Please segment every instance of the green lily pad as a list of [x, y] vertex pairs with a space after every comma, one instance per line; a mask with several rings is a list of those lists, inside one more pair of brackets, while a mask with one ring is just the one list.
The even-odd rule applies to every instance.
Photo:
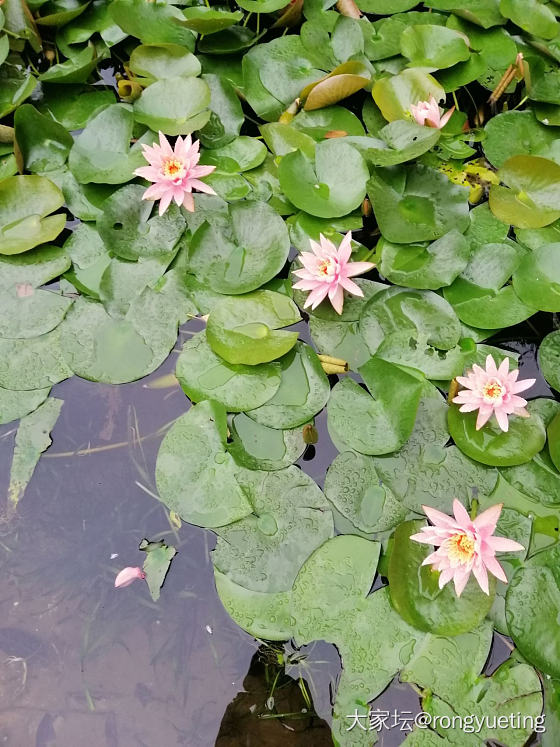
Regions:
[[37, 337], [51, 331], [60, 324], [72, 304], [72, 299], [64, 297], [55, 292], [24, 287], [23, 291], [17, 287], [0, 292], [0, 337], [13, 339], [32, 338]]
[[110, 6], [110, 12], [113, 19], [124, 32], [138, 38], [145, 44], [158, 44], [169, 43], [181, 45], [193, 52], [195, 44], [195, 34], [183, 25], [185, 19], [179, 8], [167, 3], [156, 3], [149, 0], [114, 0]]
[[243, 13], [240, 11], [233, 12], [202, 6], [186, 8], [183, 13], [186, 20], [181, 24], [194, 31], [203, 35], [212, 34], [221, 31], [234, 25], [243, 19]]
[[54, 240], [63, 229], [67, 218], [64, 214], [49, 215], [63, 205], [64, 199], [61, 191], [48, 179], [41, 176], [31, 175], [29, 176], [12, 176], [0, 182], [0, 254], [11, 255], [25, 252], [40, 244]]
[[214, 165], [223, 172], [230, 173], [243, 172], [254, 168], [260, 165], [264, 160], [267, 154], [266, 146], [258, 139], [245, 136], [241, 136], [236, 138], [224, 146], [203, 152], [200, 161], [201, 164], [207, 164]]
[[504, 19], [499, 10], [499, 0], [471, 0], [467, 6], [460, 0], [427, 0], [424, 4], [427, 7], [439, 10], [450, 11], [459, 16], [485, 29], [504, 23]]
[[333, 519], [325, 497], [313, 480], [295, 466], [272, 472], [245, 471], [237, 477], [252, 508], [252, 513], [227, 526], [217, 528], [218, 539], [212, 558], [215, 568], [243, 587], [255, 591], [276, 593], [290, 590], [301, 567], [311, 553], [334, 534]]
[[7, 493], [8, 509], [9, 514], [15, 511], [33, 474], [41, 454], [51, 445], [50, 433], [59, 417], [60, 411], [64, 403], [62, 399], [49, 398], [33, 412], [21, 419], [15, 439], [15, 446], [10, 471], [10, 480]]
[[[185, 228], [185, 221], [180, 210], [175, 204], [171, 204], [166, 212], [161, 217], [154, 210], [154, 201], [143, 201], [144, 188], [139, 185], [126, 185], [115, 192], [105, 201], [103, 215], [97, 220], [97, 229], [107, 249], [117, 256], [127, 260], [136, 260], [140, 258], [173, 257], [179, 240]], [[151, 217], [152, 211], [156, 213]]]
[[499, 8], [501, 14], [512, 21], [519, 27], [533, 35], [545, 39], [551, 39], [557, 36], [560, 31], [560, 25], [550, 7], [536, 0], [500, 0]]
[[47, 283], [63, 274], [70, 267], [71, 261], [66, 250], [60, 247], [52, 246], [42, 246], [22, 254], [7, 256], [0, 256], [0, 291], [14, 289], [16, 285], [29, 285], [36, 288]]
[[248, 416], [259, 424], [278, 429], [294, 428], [307, 422], [323, 409], [330, 395], [330, 386], [326, 375], [316, 354], [311, 347], [301, 342], [297, 342], [294, 348], [280, 360], [281, 370], [281, 379], [279, 388], [269, 400], [258, 408], [247, 411]]
[[33, 172], [47, 172], [62, 167], [65, 163], [74, 141], [66, 129], [48, 117], [41, 114], [31, 105], [25, 104], [18, 108], [14, 116], [15, 138], [26, 170]]
[[560, 331], [554, 331], [547, 335], [543, 340], [539, 349], [539, 362], [542, 373], [547, 382], [556, 390], [560, 392]]
[[38, 408], [47, 398], [50, 391], [50, 386], [46, 388], [26, 391], [17, 391], [0, 388], [0, 426], [24, 417]]
[[192, 237], [189, 253], [190, 271], [217, 292], [227, 294], [239, 294], [254, 290], [276, 276], [288, 258], [290, 243], [285, 223], [271, 207], [264, 202], [251, 201], [233, 204], [229, 208], [229, 222], [225, 225], [215, 225], [212, 221], [203, 223]]
[[168, 135], [185, 135], [203, 127], [209, 120], [210, 89], [204, 80], [196, 77], [180, 77], [176, 76], [156, 81], [146, 88], [134, 104], [134, 117], [136, 121], [146, 125], [153, 131], [161, 131]]
[[291, 122], [291, 126], [309, 136], [319, 142], [324, 139], [327, 133], [336, 130], [344, 131], [350, 136], [360, 136], [365, 134], [364, 128], [360, 120], [354, 113], [343, 107], [334, 105], [320, 110], [308, 111], [301, 110]]
[[309, 322], [309, 329], [314, 345], [320, 353], [344, 360], [348, 363], [351, 370], [355, 371], [369, 360], [371, 353], [360, 331], [358, 322], [334, 321], [329, 321], [310, 315]]
[[153, 135], [149, 132], [130, 147], [133, 130], [134, 119], [130, 105], [115, 104], [104, 109], [91, 118], [82, 133], [77, 137], [69, 155], [69, 167], [79, 184], [99, 183], [104, 184], [121, 184], [134, 178], [133, 170], [146, 164], [141, 147], [143, 143], [151, 144]]
[[113, 384], [129, 382], [141, 378], [156, 369], [165, 359], [176, 341], [178, 320], [162, 295], [148, 288], [131, 303], [124, 318], [112, 318], [105, 310], [103, 304], [81, 296], [75, 303], [60, 327], [64, 357], [70, 369], [83, 378]]
[[106, 269], [111, 261], [111, 257], [97, 230], [89, 224], [81, 223], [74, 231], [64, 244], [64, 248], [68, 253], [72, 262], [72, 268], [66, 274], [67, 278], [80, 292], [99, 300], [101, 280]]
[[238, 136], [244, 120], [243, 111], [235, 89], [226, 77], [208, 73], [201, 76], [209, 87], [211, 96], [209, 105], [210, 111], [210, 118], [198, 133], [198, 137], [204, 146], [210, 148], [218, 148], [225, 145]]
[[547, 424], [547, 431], [548, 445], [550, 457], [556, 469], [560, 471], [560, 412]]
[[503, 112], [490, 119], [485, 128], [486, 137], [484, 141], [484, 151], [487, 159], [496, 167], [501, 167], [509, 157], [516, 155], [531, 155], [548, 157], [551, 146], [560, 136], [560, 132], [540, 124], [531, 110]]
[[518, 296], [524, 303], [540, 310], [553, 312], [560, 311], [560, 243], [545, 244], [537, 248], [524, 258], [513, 276], [513, 286]]
[[529, 497], [538, 500], [544, 505], [560, 505], [560, 475], [545, 450], [535, 456], [532, 460], [517, 466], [502, 468], [500, 472], [512, 486]]
[[517, 271], [526, 253], [522, 246], [510, 241], [497, 243], [482, 244], [475, 246], [469, 262], [461, 274], [452, 284], [444, 289], [444, 296], [451, 304], [460, 320], [466, 324], [479, 328], [494, 329], [517, 324], [535, 313], [537, 309], [527, 305], [517, 294], [512, 286], [507, 283], [512, 274]]
[[201, 65], [197, 58], [182, 45], [168, 43], [166, 44], [142, 44], [134, 48], [130, 56], [129, 65], [131, 71], [136, 75], [147, 79], [151, 82], [158, 80], [183, 76], [187, 77], [200, 75]]
[[320, 143], [316, 146], [314, 162], [298, 150], [287, 154], [281, 160], [278, 173], [281, 186], [287, 198], [298, 208], [319, 217], [332, 218], [345, 215], [360, 205], [365, 195], [367, 181], [369, 173], [363, 157], [352, 147], [340, 139], [334, 139]]
[[379, 130], [376, 137], [366, 136], [352, 136], [345, 138], [345, 142], [349, 143], [361, 153], [368, 163], [378, 166], [392, 166], [412, 160], [422, 155], [433, 147], [438, 141], [440, 137], [440, 130], [422, 126], [406, 120], [397, 120], [389, 123]]
[[489, 495], [495, 487], [498, 476], [497, 470], [482, 465], [469, 459], [455, 446], [445, 446], [449, 438], [446, 421], [448, 407], [439, 392], [433, 385], [426, 383], [420, 401], [413, 430], [408, 440], [397, 453], [376, 457], [374, 464], [380, 479], [407, 508], [422, 514], [422, 505], [429, 505], [449, 514], [452, 510], [452, 501], [455, 496], [466, 504], [479, 495]]
[[430, 344], [426, 333], [403, 330], [389, 335], [385, 338], [376, 351], [376, 357], [389, 362], [415, 369], [421, 372], [429, 379], [437, 381], [447, 381], [460, 374], [476, 349], [474, 341], [468, 338], [461, 340], [459, 344], [448, 350], [443, 350]]
[[524, 567], [518, 569], [511, 580], [506, 596], [506, 616], [509, 633], [522, 654], [533, 664], [546, 674], [555, 677], [560, 677], [560, 646], [555, 631], [560, 613], [560, 592], [558, 574], [558, 552], [556, 547], [536, 556]]
[[239, 413], [232, 419], [231, 428], [231, 436], [232, 442], [228, 446], [228, 451], [240, 466], [255, 470], [273, 471], [288, 467], [299, 459], [305, 450], [306, 446], [303, 436], [302, 428], [287, 429], [283, 430], [272, 428], [258, 423], [243, 413]]
[[236, 477], [237, 469], [233, 459], [226, 451], [227, 427], [226, 412], [222, 405], [215, 402], [203, 402], [193, 407], [175, 422], [164, 438], [159, 450], [156, 465], [156, 483], [161, 500], [184, 520], [200, 526], [214, 527], [237, 522], [243, 517], [251, 514], [252, 508]]
[[233, 582], [229, 577], [214, 568], [214, 573], [217, 592], [224, 607], [232, 619], [242, 628], [255, 637], [267, 640], [287, 641], [291, 636], [292, 622], [290, 611], [291, 591], [285, 592], [270, 593], [253, 591]]
[[204, 400], [214, 400], [225, 406], [229, 412], [239, 412], [259, 407], [269, 401], [278, 390], [281, 381], [280, 374], [280, 364], [276, 362], [253, 366], [229, 364], [212, 351], [207, 341], [205, 332], [201, 332], [186, 341], [177, 361], [176, 375], [183, 390], [194, 403]]
[[35, 21], [38, 25], [53, 26], [62, 26], [85, 11], [87, 7], [88, 3], [81, 3], [77, 0], [48, 0], [40, 5], [40, 14], [36, 17]]
[[212, 349], [229, 363], [254, 365], [279, 358], [289, 351], [297, 341], [297, 332], [277, 331], [282, 327], [294, 324], [300, 319], [297, 308], [292, 300], [281, 294], [270, 291], [261, 290], [239, 297], [225, 299], [215, 306], [208, 319], [207, 330], [207, 339]]
[[458, 63], [468, 60], [470, 55], [468, 44], [464, 36], [453, 29], [432, 25], [411, 25], [403, 31], [400, 41], [402, 54], [409, 59], [411, 66], [418, 67], [448, 68]]
[[443, 350], [450, 350], [458, 344], [461, 333], [460, 324], [450, 304], [436, 294], [430, 291], [413, 290], [396, 286], [391, 286], [372, 297], [363, 309], [360, 318], [360, 332], [373, 355], [385, 339], [393, 333], [403, 334], [407, 329], [413, 334], [422, 332], [429, 344]]
[[496, 217], [519, 228], [538, 228], [548, 225], [560, 217], [558, 202], [560, 198], [560, 165], [548, 159], [537, 156], [521, 155], [508, 158], [498, 172], [499, 179], [507, 186], [492, 185], [489, 197], [490, 208]]
[[484, 594], [473, 575], [469, 580], [461, 596], [457, 597], [451, 581], [439, 590], [438, 582], [440, 574], [428, 566], [421, 565], [432, 549], [409, 538], [416, 533], [426, 524], [421, 520], [403, 522], [395, 531], [394, 544], [389, 563], [389, 587], [392, 604], [406, 621], [418, 629], [438, 635], [453, 636], [473, 630], [483, 621], [492, 606], [495, 590], [495, 582], [490, 574], [490, 595]]
[[[400, 38], [404, 30], [410, 26], [429, 23], [445, 27], [446, 16], [442, 14], [411, 11], [407, 13], [397, 12], [389, 18], [383, 18], [376, 21], [372, 24], [373, 33], [371, 35], [364, 30], [365, 38], [365, 50], [370, 60], [384, 60], [400, 54]], [[410, 103], [417, 103], [418, 99]]]
[[462, 232], [469, 226], [468, 190], [463, 186], [451, 184], [445, 175], [438, 171], [422, 165], [392, 167], [392, 169], [374, 169], [367, 188], [381, 232], [384, 238], [394, 243], [416, 243], [420, 241], [432, 241], [455, 229]]
[[139, 550], [146, 552], [147, 556], [143, 564], [147, 584], [153, 601], [157, 601], [160, 596], [160, 590], [167, 574], [172, 560], [176, 553], [176, 549], [172, 546], [168, 546], [163, 540], [156, 542], [150, 542], [144, 538], [139, 546]]
[[[546, 432], [542, 419], [534, 412], [528, 419], [517, 416], [509, 416], [509, 431], [503, 433], [493, 418], [484, 427], [477, 431], [475, 427], [477, 413], [461, 413], [457, 405], [450, 405], [448, 415], [449, 431], [457, 446], [469, 457], [484, 464], [503, 467], [519, 465], [529, 461], [543, 448], [546, 438]], [[531, 411], [531, 403], [528, 410]]]
[[324, 490], [325, 494], [339, 512], [360, 530], [368, 534], [386, 531], [393, 528], [407, 517], [408, 509], [395, 496], [377, 473], [374, 460], [370, 457], [352, 452], [345, 452], [338, 455], [331, 464], [326, 474]]
[[0, 66], [0, 118], [4, 117], [8, 114], [13, 111], [31, 95], [37, 86], [37, 79], [20, 64], [11, 64], [8, 60]]
[[374, 357], [358, 370], [372, 394], [370, 395], [350, 378], [339, 381], [332, 390], [328, 406], [328, 431], [349, 448], [364, 454], [384, 454], [394, 451], [402, 446], [412, 432], [423, 385], [423, 377], [416, 371], [405, 369]]
[[141, 258], [136, 262], [131, 262], [115, 257], [111, 258], [101, 277], [99, 287], [99, 297], [109, 315], [115, 318], [121, 318], [125, 316], [134, 300], [139, 297], [144, 289], [157, 287], [174, 256]]
[[43, 98], [38, 105], [39, 112], [50, 116], [68, 130], [75, 130], [84, 128], [89, 120], [101, 110], [115, 103], [115, 97], [114, 92], [97, 87], [77, 86], [73, 89], [68, 86], [61, 88], [55, 84], [42, 84]]
[[27, 391], [47, 388], [70, 377], [72, 373], [64, 361], [61, 346], [61, 325], [52, 331], [43, 335], [29, 339], [0, 339], [0, 387], [21, 391]]
[[435, 290], [450, 285], [465, 268], [469, 259], [471, 251], [467, 239], [457, 229], [453, 229], [432, 243], [407, 244], [399, 245], [382, 238], [377, 247], [377, 252], [380, 257], [379, 271], [393, 283], [414, 288]]

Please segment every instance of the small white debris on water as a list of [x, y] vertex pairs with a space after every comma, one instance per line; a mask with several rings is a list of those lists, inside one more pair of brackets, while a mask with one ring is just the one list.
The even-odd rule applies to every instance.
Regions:
[[205, 628], [208, 633], [208, 634], [212, 635], [213, 633], [213, 632], [212, 628], [208, 625], [206, 625]]
[[119, 556], [118, 553], [113, 553], [110, 555], [110, 559], [112, 560], [118, 557]]

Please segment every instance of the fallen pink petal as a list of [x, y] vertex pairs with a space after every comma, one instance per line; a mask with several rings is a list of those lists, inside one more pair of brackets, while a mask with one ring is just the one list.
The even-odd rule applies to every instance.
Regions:
[[146, 576], [143, 570], [139, 567], [126, 567], [117, 574], [114, 584], [115, 588], [123, 588], [130, 585], [136, 580], [144, 580]]
[[422, 507], [432, 525], [423, 528], [419, 533], [412, 535], [410, 539], [422, 543], [432, 545], [439, 548], [426, 557], [421, 565], [431, 565], [433, 569], [439, 571], [439, 589], [443, 588], [449, 581], [453, 580], [456, 594], [460, 597], [472, 572], [484, 593], [489, 594], [488, 571], [502, 582], [507, 583], [506, 574], [495, 556], [497, 552], [512, 552], [521, 551], [525, 549], [519, 542], [493, 535], [504, 504], [495, 504], [472, 520], [461, 501], [455, 499], [453, 503], [453, 517], [427, 506]]
[[194, 212], [194, 206], [193, 189], [215, 196], [215, 191], [200, 179], [214, 172], [216, 167], [208, 165], [197, 165], [200, 158], [199, 149], [200, 145], [199, 141], [193, 142], [191, 136], [178, 137], [173, 148], [163, 133], [159, 131], [159, 146], [156, 142], [151, 146], [143, 144], [143, 154], [150, 165], [136, 169], [134, 174], [154, 183], [144, 192], [143, 199], [155, 201], [159, 200], [159, 216], [163, 215], [173, 200], [178, 206], [182, 206], [190, 212]]
[[432, 94], [428, 101], [420, 101], [415, 105], [410, 105], [410, 111], [414, 120], [420, 125], [438, 129], [442, 129], [449, 120], [455, 109], [455, 105], [446, 112], [440, 108], [438, 102]]
[[504, 358], [498, 368], [492, 356], [488, 355], [486, 359], [486, 365], [485, 369], [475, 364], [466, 376], [457, 376], [457, 382], [464, 387], [453, 399], [453, 403], [460, 404], [460, 412], [472, 412], [478, 410], [476, 429], [480, 430], [494, 414], [500, 430], [507, 432], [509, 427], [508, 416], [513, 414], [523, 417], [530, 417], [526, 409], [527, 401], [517, 395], [534, 385], [535, 379], [518, 380], [519, 369], [509, 370], [509, 358]]
[[362, 298], [363, 293], [357, 284], [349, 279], [367, 272], [376, 266], [370, 262], [350, 262], [351, 250], [351, 232], [347, 232], [337, 249], [334, 243], [320, 234], [319, 242], [310, 240], [312, 252], [302, 252], [298, 258], [303, 266], [292, 273], [301, 279], [292, 286], [296, 289], [310, 291], [303, 308], [311, 307], [313, 311], [327, 296], [337, 314], [342, 314], [344, 299], [344, 290]]

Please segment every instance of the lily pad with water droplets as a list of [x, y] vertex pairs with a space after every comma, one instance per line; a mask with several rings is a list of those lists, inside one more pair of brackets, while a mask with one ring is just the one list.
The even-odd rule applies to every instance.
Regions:
[[160, 596], [160, 591], [170, 566], [172, 560], [176, 554], [176, 550], [174, 546], [169, 546], [162, 540], [155, 542], [150, 542], [144, 538], [139, 546], [139, 550], [146, 552], [147, 556], [143, 564], [143, 569], [146, 576], [146, 580], [153, 602], [157, 601]]
[[284, 430], [268, 427], [258, 423], [243, 413], [239, 413], [231, 421], [231, 437], [232, 441], [228, 446], [228, 450], [238, 464], [249, 469], [269, 471], [278, 470], [289, 466], [298, 460], [306, 449], [302, 427]]
[[262, 425], [281, 429], [297, 427], [307, 422], [323, 409], [330, 395], [330, 386], [317, 355], [311, 347], [301, 342], [297, 342], [295, 348], [283, 357], [279, 362], [281, 366], [281, 379], [280, 386], [272, 397], [257, 409], [248, 410], [249, 417]]
[[176, 375], [184, 391], [193, 402], [199, 402], [203, 400], [214, 400], [224, 405], [229, 412], [239, 412], [259, 407], [269, 401], [278, 390], [281, 380], [281, 368], [278, 362], [265, 363], [254, 366], [230, 364], [213, 352], [206, 339], [206, 334], [203, 330], [186, 341], [177, 360]]
[[276, 359], [288, 352], [297, 343], [297, 332], [278, 331], [280, 328], [294, 324], [300, 319], [297, 308], [292, 300], [281, 294], [270, 291], [262, 290], [238, 297], [225, 299], [216, 305], [210, 314], [207, 326], [207, 339], [212, 349], [229, 363], [254, 365]]
[[156, 466], [156, 483], [161, 500], [184, 520], [200, 526], [215, 527], [236, 522], [253, 511], [251, 505], [236, 479], [236, 475], [240, 470], [226, 450], [227, 430], [226, 412], [222, 405], [215, 402], [203, 402], [193, 407], [176, 421], [163, 439], [158, 455]]
[[47, 388], [70, 377], [72, 373], [64, 359], [61, 344], [61, 324], [52, 331], [40, 336], [27, 339], [0, 339], [0, 387], [7, 389], [22, 390], [26, 391]]
[[48, 396], [50, 391], [50, 386], [46, 388], [26, 391], [17, 391], [0, 388], [0, 423], [2, 425], [23, 417], [34, 411], [45, 401]]
[[4, 291], [0, 291], [0, 338], [9, 338], [13, 339], [32, 338], [48, 333], [60, 324], [72, 304], [73, 300], [51, 291], [36, 289], [29, 285], [19, 284], [14, 288]]
[[189, 269], [203, 282], [207, 282], [215, 292], [226, 294], [239, 294], [254, 290], [276, 276], [287, 260], [290, 244], [287, 229], [284, 222], [270, 206], [262, 202], [251, 201], [233, 204], [229, 208], [229, 221], [224, 227], [208, 222], [203, 223], [192, 237], [189, 252]]
[[252, 513], [236, 522], [217, 529], [218, 541], [212, 555], [214, 566], [236, 583], [248, 589], [264, 592], [280, 592], [290, 590], [297, 574], [304, 562], [313, 551], [333, 535], [334, 528], [332, 515], [325, 497], [313, 480], [299, 469], [293, 466], [279, 471], [267, 472], [246, 470], [236, 476], [252, 509]]
[[134, 104], [134, 117], [136, 121], [147, 126], [155, 132], [161, 131], [168, 135], [186, 135], [204, 126], [210, 118], [210, 112], [208, 108], [210, 101], [210, 90], [206, 82], [199, 78], [177, 76], [171, 78], [161, 79], [148, 86]]
[[101, 303], [83, 296], [78, 299], [60, 327], [63, 352], [67, 364], [77, 375], [90, 380], [114, 384], [134, 381], [152, 372], [164, 361], [176, 341], [178, 320], [164, 296], [147, 287], [131, 304], [124, 318], [112, 318]]
[[12, 289], [19, 285], [29, 285], [36, 288], [49, 282], [62, 274], [70, 267], [71, 259], [66, 249], [51, 245], [44, 245], [24, 253], [10, 256], [0, 256], [0, 290], [4, 291]]

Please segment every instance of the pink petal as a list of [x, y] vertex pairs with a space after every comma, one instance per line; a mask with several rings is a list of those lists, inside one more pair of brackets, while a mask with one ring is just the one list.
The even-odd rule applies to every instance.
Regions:
[[453, 510], [457, 524], [464, 529], [469, 529], [472, 523], [471, 519], [468, 513], [462, 503], [458, 500], [454, 498], [453, 505]]
[[305, 308], [311, 305], [312, 310], [316, 308], [324, 299], [328, 293], [328, 286], [325, 284], [321, 284], [321, 286], [314, 289], [308, 296], [305, 302], [304, 307]]
[[160, 146], [162, 153], [166, 156], [173, 156], [174, 154], [173, 150], [169, 142], [164, 134], [159, 130], [159, 138]]
[[374, 268], [376, 264], [369, 262], [352, 262], [347, 264], [344, 273], [346, 277], [353, 277], [367, 272]]
[[504, 537], [496, 536], [490, 536], [485, 539], [485, 542], [496, 552], [502, 552], [521, 551], [526, 549], [521, 544], [513, 540]]
[[495, 408], [494, 413], [498, 424], [500, 428], [503, 432], [508, 432], [509, 425], [507, 413], [502, 408], [498, 407], [499, 408]]
[[436, 526], [440, 526], [446, 528], [455, 528], [455, 523], [454, 519], [443, 513], [439, 511], [428, 506], [423, 505], [422, 508], [429, 520]]
[[503, 378], [507, 377], [509, 370], [509, 358], [507, 357], [502, 360], [498, 369], [498, 377]]
[[187, 211], [192, 213], [195, 209], [194, 200], [192, 193], [185, 193], [184, 195], [183, 202], [183, 206]]
[[215, 171], [216, 166], [206, 165], [202, 165], [200, 166], [196, 166], [190, 169], [189, 173], [192, 177], [197, 178], [207, 176]]
[[142, 199], [149, 200], [156, 200], [161, 198], [169, 189], [169, 185], [164, 183], [156, 183], [147, 188], [143, 195]]
[[479, 585], [485, 594], [489, 595], [488, 575], [484, 565], [481, 561], [480, 563], [475, 563], [472, 570]]
[[166, 193], [161, 197], [159, 207], [159, 215], [161, 216], [165, 213], [169, 206], [173, 198], [173, 191], [166, 191]]
[[440, 589], [441, 589], [453, 578], [454, 574], [454, 569], [448, 568], [441, 571], [438, 584]]
[[507, 577], [502, 567], [495, 557], [484, 557], [484, 563], [488, 571], [494, 575], [497, 578], [507, 584]]
[[141, 167], [136, 169], [133, 173], [137, 176], [139, 176], [150, 181], [156, 181], [159, 177], [159, 173], [158, 169], [150, 165], [150, 166]]
[[350, 293], [359, 297], [363, 297], [363, 293], [358, 285], [348, 278], [341, 277], [339, 282], [342, 287]]
[[352, 250], [351, 245], [351, 240], [352, 236], [350, 231], [348, 231], [342, 240], [338, 248], [338, 257], [341, 263], [346, 264], [350, 258]]
[[329, 299], [333, 307], [338, 314], [341, 314], [343, 309], [344, 295], [343, 288], [339, 285], [331, 286], [328, 292]]
[[123, 588], [131, 584], [137, 579], [145, 579], [145, 574], [140, 567], [126, 567], [117, 574], [114, 584], [115, 588]]
[[444, 127], [447, 123], [451, 117], [455, 109], [455, 106], [453, 106], [441, 117], [439, 127], [440, 129]]
[[503, 507], [503, 503], [499, 503], [487, 509], [473, 520], [473, 524], [479, 532], [485, 536], [493, 534], [500, 516]]
[[208, 185], [197, 179], [192, 179], [190, 182], [191, 187], [207, 194], [216, 195], [216, 191]]
[[536, 380], [537, 379], [532, 378], [526, 379], [513, 383], [509, 388], [512, 393], [518, 393], [527, 389], [533, 386]]
[[492, 376], [496, 376], [498, 373], [497, 367], [492, 355], [488, 354], [486, 358], [486, 373]]
[[493, 412], [493, 407], [486, 405], [481, 405], [479, 411], [476, 423], [476, 430], [480, 430], [486, 423], [490, 418]]
[[465, 569], [460, 569], [456, 570], [453, 580], [454, 580], [455, 590], [457, 597], [460, 597], [468, 581], [470, 574], [470, 567]]

